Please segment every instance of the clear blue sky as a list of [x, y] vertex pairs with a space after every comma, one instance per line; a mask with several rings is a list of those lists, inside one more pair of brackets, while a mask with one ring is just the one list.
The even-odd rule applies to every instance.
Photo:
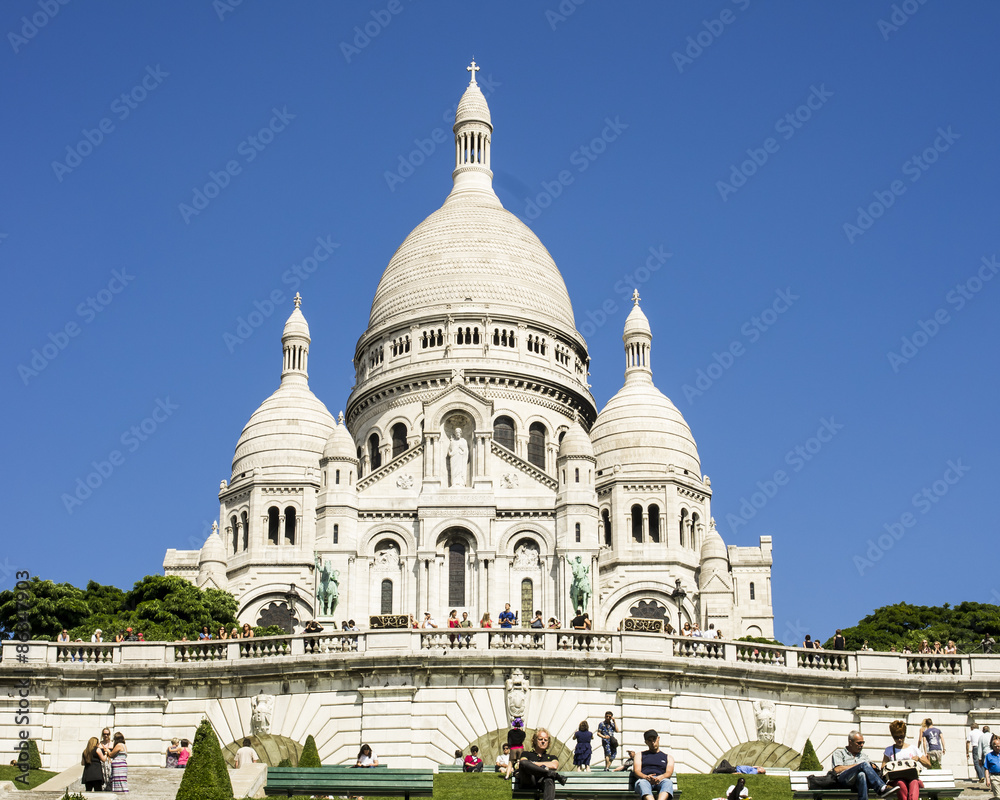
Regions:
[[[14, 568], [82, 585], [89, 579], [125, 586], [160, 569], [165, 549], [199, 547], [218, 513], [217, 492], [246, 419], [279, 382], [281, 328], [296, 288], [312, 330], [311, 387], [336, 415], [353, 383], [351, 360], [381, 272], [406, 233], [440, 205], [451, 185], [450, 115], [469, 79], [465, 67], [474, 55], [493, 115], [495, 187], [504, 204], [532, 226], [562, 270], [592, 357], [592, 388], [600, 408], [622, 384], [621, 329], [635, 284], [654, 330], [653, 378], [688, 418], [714, 491], [713, 512], [726, 544], [754, 545], [763, 533], [774, 536], [773, 598], [778, 638], [824, 637], [886, 603], [996, 602], [1000, 588], [985, 562], [997, 527], [997, 332], [1000, 299], [997, 153], [1000, 7], [991, 3], [916, 3], [856, 2], [818, 4], [545, 2], [528, 4], [251, 2], [67, 3], [51, 18], [44, 3], [15, 0], [0, 8], [0, 59], [8, 121], [3, 130], [0, 257], [6, 301], [2, 318], [6, 532], [0, 584], [11, 586]], [[274, 290], [285, 300], [244, 342], [225, 338]], [[303, 280], [290, 271], [315, 249], [317, 237], [337, 243], [331, 258]], [[89, 498], [68, 510], [63, 498], [95, 468], [109, 472]], [[211, 181], [207, 206], [185, 212]], [[650, 248], [670, 256], [646, 271]]]

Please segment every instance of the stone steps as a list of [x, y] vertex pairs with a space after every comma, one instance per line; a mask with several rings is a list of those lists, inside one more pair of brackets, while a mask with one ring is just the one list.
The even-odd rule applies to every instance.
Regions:
[[[129, 796], [135, 800], [174, 800], [183, 775], [183, 770], [152, 767], [130, 767], [128, 776]], [[87, 793], [79, 780], [83, 767], [75, 766], [48, 781], [30, 792], [20, 794], [31, 800], [60, 800], [68, 789], [71, 794], [78, 792], [89, 797], [111, 797], [110, 793]]]

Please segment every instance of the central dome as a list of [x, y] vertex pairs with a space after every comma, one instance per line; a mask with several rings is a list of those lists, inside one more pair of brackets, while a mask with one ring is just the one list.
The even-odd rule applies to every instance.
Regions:
[[534, 233], [513, 214], [505, 210], [492, 192], [468, 192], [450, 197], [443, 207], [431, 214], [410, 233], [390, 260], [374, 296], [369, 323], [370, 328], [412, 317], [442, 311], [448, 304], [488, 306], [490, 313], [510, 312], [552, 326], [576, 337], [574, 316], [567, 288], [553, 259]]

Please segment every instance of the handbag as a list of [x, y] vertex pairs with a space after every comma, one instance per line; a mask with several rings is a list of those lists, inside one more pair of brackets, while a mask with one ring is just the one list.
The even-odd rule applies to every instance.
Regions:
[[612, 734], [609, 740], [609, 745], [612, 750], [618, 750], [619, 744], [617, 738]]
[[807, 783], [809, 790], [813, 791], [818, 790], [827, 790], [840, 788], [834, 775], [829, 774], [823, 775], [811, 775], [807, 776]]
[[900, 759], [887, 762], [883, 768], [883, 776], [886, 781], [910, 781], [919, 779], [919, 774], [922, 768], [922, 764], [918, 761], [914, 759]]

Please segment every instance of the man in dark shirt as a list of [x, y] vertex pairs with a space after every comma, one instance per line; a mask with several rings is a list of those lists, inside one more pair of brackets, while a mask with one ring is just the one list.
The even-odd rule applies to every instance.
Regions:
[[835, 635], [833, 642], [833, 646], [835, 650], [843, 651], [846, 647], [846, 641], [840, 629], [837, 629]]
[[537, 784], [542, 786], [543, 800], [554, 800], [555, 795], [554, 782], [558, 780], [564, 786], [566, 782], [566, 778], [557, 772], [559, 764], [558, 760], [546, 752], [552, 740], [550, 734], [545, 728], [538, 728], [532, 736], [532, 750], [524, 753], [518, 762], [518, 788], [534, 788]]
[[635, 757], [634, 750], [628, 753], [633, 758], [634, 792], [644, 800], [652, 800], [656, 791], [657, 800], [666, 800], [673, 797], [674, 787], [671, 778], [675, 766], [673, 757], [659, 749], [659, 736], [655, 730], [649, 729], [643, 735], [648, 749], [642, 752], [639, 758]]
[[577, 614], [571, 621], [571, 627], [576, 630], [586, 630], [586, 617], [583, 613], [583, 607], [576, 607]]

